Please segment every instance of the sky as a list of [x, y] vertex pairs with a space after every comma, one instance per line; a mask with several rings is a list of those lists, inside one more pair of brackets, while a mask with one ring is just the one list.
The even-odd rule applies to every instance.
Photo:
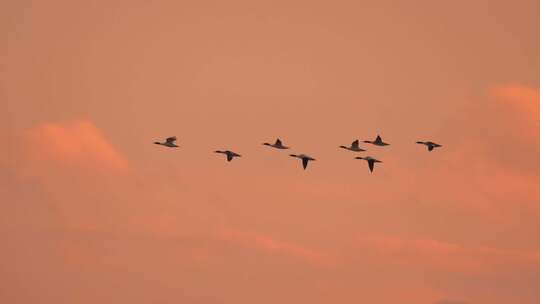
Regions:
[[[199, 304], [295, 303], [534, 304], [540, 303], [540, 83], [540, 1], [496, 1], [302, 1], [110, 0], [106, 1], [0, 1], [0, 141], [0, 302], [13, 304], [174, 303]], [[369, 151], [358, 154], [337, 148], [356, 139], [371, 140], [379, 133], [389, 147], [360, 146]], [[317, 159], [305, 170], [288, 153], [305, 153]], [[370, 174], [366, 163], [353, 157], [366, 154], [384, 161]], [[181, 148], [169, 149], [151, 143], [175, 135]], [[261, 145], [280, 137], [292, 150], [280, 151]], [[213, 150], [229, 149], [243, 155], [229, 163]], [[444, 145], [432, 153], [414, 142], [428, 139]]]

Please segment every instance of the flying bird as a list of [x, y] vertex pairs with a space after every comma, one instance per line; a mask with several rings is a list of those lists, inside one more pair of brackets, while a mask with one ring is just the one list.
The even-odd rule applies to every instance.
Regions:
[[213, 152], [217, 153], [221, 153], [226, 155], [227, 157], [227, 161], [231, 161], [234, 157], [240, 157], [242, 156], [234, 152], [228, 150], [224, 151], [223, 151], [218, 150]]
[[352, 142], [350, 147], [344, 146], [338, 146], [341, 148], [352, 151], [357, 152], [367, 151], [359, 147], [359, 140], [356, 140]]
[[374, 169], [374, 164], [379, 162], [382, 163], [382, 161], [380, 161], [369, 156], [365, 157], [355, 157], [355, 159], [362, 159], [367, 161], [368, 163], [369, 168], [372, 173]]
[[429, 141], [426, 142], [418, 141], [415, 143], [426, 145], [428, 151], [432, 151], [435, 148], [442, 147], [442, 146], [436, 143]]
[[364, 141], [364, 143], [368, 143], [379, 146], [385, 146], [389, 145], [389, 144], [382, 141], [382, 138], [378, 135], [375, 140], [376, 141]]
[[263, 145], [264, 145], [279, 149], [289, 149], [289, 147], [283, 145], [281, 140], [278, 137], [275, 142], [274, 144], [267, 143], [263, 143]]
[[173, 148], [178, 147], [180, 147], [176, 145], [175, 142], [178, 139], [174, 136], [172, 137], [170, 137], [166, 138], [165, 142], [161, 143], [162, 142], [154, 142], [154, 144], [162, 145], [168, 147]]
[[306, 169], [309, 161], [311, 161], [315, 160], [315, 159], [307, 155], [303, 154], [298, 155], [292, 154], [290, 154], [291, 157], [295, 157], [301, 159], [304, 170]]

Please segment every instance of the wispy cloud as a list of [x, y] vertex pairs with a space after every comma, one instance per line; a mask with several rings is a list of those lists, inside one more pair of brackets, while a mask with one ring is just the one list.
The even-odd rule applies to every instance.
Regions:
[[128, 166], [128, 161], [105, 137], [103, 133], [90, 120], [77, 120], [68, 122], [53, 122], [40, 124], [26, 131], [20, 139], [22, 146], [27, 147], [18, 151], [26, 153], [26, 161], [32, 161], [45, 163], [52, 162], [70, 165], [84, 166], [98, 168], [104, 168], [118, 170], [125, 170]]
[[296, 243], [278, 240], [267, 235], [251, 232], [247, 232], [234, 229], [225, 229], [220, 232], [219, 236], [224, 240], [244, 245], [253, 248], [265, 251], [269, 253], [288, 256], [300, 259], [306, 262], [316, 264], [327, 265], [333, 262], [332, 258], [329, 254], [322, 251], [313, 249]]
[[377, 237], [359, 237], [358, 242], [358, 249], [369, 252], [377, 256], [382, 263], [388, 263], [396, 265], [404, 265], [449, 273], [482, 274], [490, 275], [494, 274], [509, 273], [517, 270], [533, 272], [540, 271], [540, 251], [520, 250], [512, 250], [478, 246], [469, 246], [429, 239], [410, 239], [387, 236]]
[[439, 301], [438, 301], [434, 304], [468, 304], [469, 302], [457, 300], [450, 300], [444, 299]]

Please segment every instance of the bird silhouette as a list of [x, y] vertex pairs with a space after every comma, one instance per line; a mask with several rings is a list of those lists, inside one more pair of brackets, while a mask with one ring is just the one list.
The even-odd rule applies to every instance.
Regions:
[[242, 156], [234, 152], [228, 150], [224, 151], [216, 150], [215, 153], [221, 153], [226, 155], [227, 159], [229, 162], [235, 157], [240, 157]]
[[281, 140], [279, 138], [275, 141], [274, 145], [266, 142], [262, 144], [268, 146], [278, 149], [289, 149], [289, 147], [283, 145]]
[[418, 141], [415, 143], [425, 145], [427, 147], [428, 151], [433, 151], [434, 149], [435, 148], [442, 147], [442, 146], [436, 143], [429, 141], [426, 142]]
[[355, 157], [355, 159], [362, 159], [367, 161], [368, 163], [369, 168], [372, 173], [374, 169], [374, 164], [377, 163], [381, 163], [383, 162], [369, 156], [366, 157]]
[[374, 141], [371, 141], [365, 140], [364, 143], [369, 143], [378, 146], [386, 146], [391, 144], [383, 142], [382, 138], [378, 135]]
[[180, 147], [174, 143], [178, 139], [174, 136], [172, 137], [168, 137], [163, 143], [159, 142], [154, 142], [154, 144], [161, 145], [172, 148]]
[[356, 152], [358, 152], [367, 151], [359, 147], [359, 140], [356, 140], [352, 142], [350, 147], [344, 146], [339, 146], [340, 148]]
[[294, 154], [290, 154], [291, 157], [295, 157], [301, 159], [304, 170], [306, 169], [309, 161], [314, 161], [315, 159], [307, 155], [303, 154], [298, 155]]

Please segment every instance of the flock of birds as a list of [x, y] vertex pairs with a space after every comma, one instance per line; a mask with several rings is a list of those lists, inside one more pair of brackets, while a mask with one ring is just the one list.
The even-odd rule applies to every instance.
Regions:
[[[167, 137], [164, 142], [153, 142], [156, 144], [171, 148], [175, 148], [180, 147], [175, 143], [177, 139], [176, 137]], [[289, 156], [301, 159], [304, 170], [307, 168], [309, 161], [314, 161], [315, 159], [305, 154], [291, 154]], [[373, 172], [375, 163], [381, 163], [383, 162], [370, 156], [362, 157], [359, 156], [354, 159], [361, 159], [367, 161], [370, 172]], [[362, 152], [367, 151], [359, 147], [359, 140], [354, 140], [350, 146], [339, 146], [340, 148], [355, 152]], [[215, 153], [225, 154], [228, 162], [232, 160], [236, 157], [241, 157], [241, 155], [229, 150], [222, 151], [217, 149]], [[276, 149], [290, 149], [290, 147], [284, 145], [280, 139], [277, 139], [274, 144], [268, 143], [264, 143], [262, 144]], [[429, 141], [417, 141], [416, 144], [421, 144], [426, 146], [428, 151], [433, 151], [434, 149], [442, 146], [436, 143]], [[366, 140], [362, 142], [378, 146], [388, 146], [390, 144], [383, 141], [379, 134], [374, 141]]]

